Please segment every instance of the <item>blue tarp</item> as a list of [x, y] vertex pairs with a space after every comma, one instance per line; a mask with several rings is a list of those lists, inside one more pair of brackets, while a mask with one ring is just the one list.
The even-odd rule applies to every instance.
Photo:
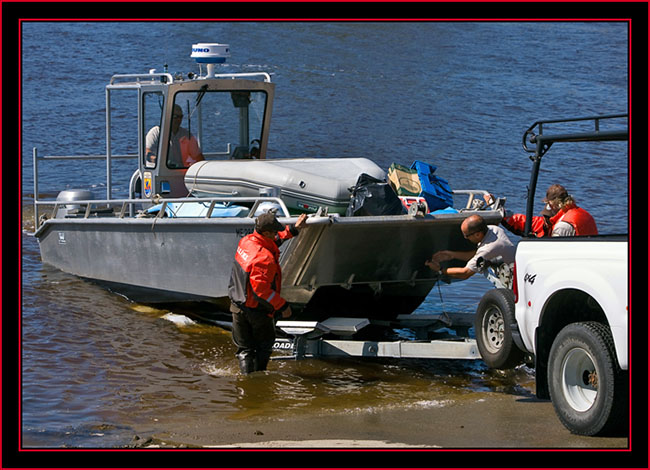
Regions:
[[453, 198], [452, 191], [447, 181], [433, 174], [437, 167], [420, 161], [414, 161], [410, 168], [416, 170], [421, 183], [422, 191], [420, 196], [425, 198], [430, 212], [433, 212], [439, 209], [443, 209], [453, 207]]
[[454, 213], [458, 213], [459, 211], [452, 207], [446, 207], [446, 208], [435, 210], [430, 212], [430, 214], [439, 214]]

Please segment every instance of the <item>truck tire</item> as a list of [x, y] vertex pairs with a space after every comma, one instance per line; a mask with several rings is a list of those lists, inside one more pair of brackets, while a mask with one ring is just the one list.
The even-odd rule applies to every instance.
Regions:
[[483, 360], [490, 368], [499, 369], [511, 369], [524, 362], [524, 352], [517, 347], [513, 340], [511, 326], [515, 321], [515, 310], [513, 293], [508, 289], [490, 289], [482, 298], [478, 306], [475, 318], [475, 332], [478, 348]]
[[548, 380], [550, 396], [557, 415], [561, 421], [572, 433], [591, 436], [599, 434], [605, 434], [624, 429], [628, 415], [628, 388], [626, 375], [619, 369], [611, 333], [607, 326], [596, 322], [571, 323], [562, 329], [554, 341], [550, 353], [548, 367]]

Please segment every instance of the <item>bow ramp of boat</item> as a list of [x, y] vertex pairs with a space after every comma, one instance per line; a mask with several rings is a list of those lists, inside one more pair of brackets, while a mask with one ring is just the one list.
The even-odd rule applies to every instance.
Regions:
[[[283, 294], [288, 300], [304, 306], [300, 315], [312, 319], [322, 319], [332, 316], [355, 316], [389, 319], [401, 314], [409, 314], [419, 306], [440, 278], [423, 264], [436, 251], [446, 249], [462, 251], [472, 249], [459, 230], [461, 222], [471, 213], [458, 212], [420, 217], [410, 215], [363, 217], [346, 217], [330, 216], [328, 222], [312, 225], [290, 244], [282, 254], [283, 278]], [[488, 223], [498, 223], [500, 215], [499, 211], [482, 211]], [[461, 262], [450, 262], [454, 266], [460, 266]]]

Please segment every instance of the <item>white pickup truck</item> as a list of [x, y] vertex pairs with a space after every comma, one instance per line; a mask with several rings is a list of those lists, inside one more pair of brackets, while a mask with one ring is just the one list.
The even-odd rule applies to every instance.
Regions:
[[578, 434], [592, 435], [620, 426], [628, 415], [627, 384], [628, 356], [628, 236], [601, 237], [568, 239], [564, 238], [524, 239], [518, 244], [516, 257], [515, 312], [516, 326], [514, 339], [518, 346], [535, 356], [537, 397], [551, 399], [559, 418], [567, 428]]
[[[517, 246], [512, 289], [493, 289], [486, 294], [479, 304], [475, 322], [477, 342], [485, 362], [491, 367], [505, 369], [521, 364], [525, 358], [536, 369], [536, 393], [539, 398], [551, 399], [559, 419], [573, 433], [585, 435], [603, 434], [625, 428], [629, 414], [628, 339], [628, 235], [601, 235], [585, 237], [550, 237], [536, 238], [532, 235], [521, 239]], [[627, 115], [610, 115], [557, 121], [538, 121], [524, 133], [524, 147], [527, 151], [527, 140], [536, 144], [533, 173], [529, 187], [525, 233], [531, 233], [533, 199], [541, 157], [554, 142], [572, 142], [592, 140], [627, 140]], [[590, 121], [595, 123], [594, 132], [542, 135], [542, 124], [571, 122]], [[599, 129], [601, 122], [625, 118], [626, 129], [617, 131], [603, 131]], [[537, 136], [531, 131], [536, 128], [540, 129]]]

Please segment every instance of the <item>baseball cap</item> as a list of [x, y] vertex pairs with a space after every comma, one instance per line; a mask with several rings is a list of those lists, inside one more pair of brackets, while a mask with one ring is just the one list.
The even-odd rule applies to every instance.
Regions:
[[261, 233], [265, 231], [278, 232], [284, 230], [285, 227], [278, 221], [274, 212], [269, 211], [259, 215], [256, 219], [256, 223], [255, 227], [257, 231]]

